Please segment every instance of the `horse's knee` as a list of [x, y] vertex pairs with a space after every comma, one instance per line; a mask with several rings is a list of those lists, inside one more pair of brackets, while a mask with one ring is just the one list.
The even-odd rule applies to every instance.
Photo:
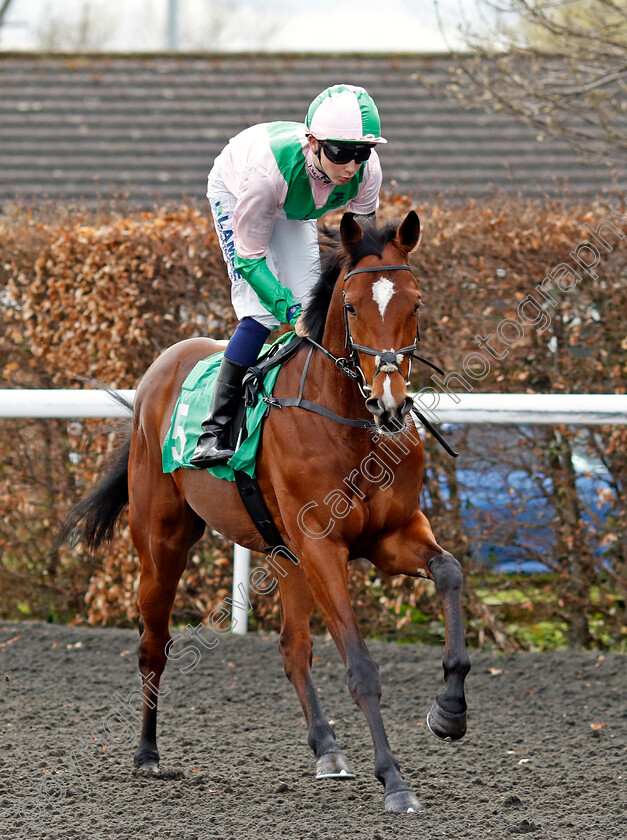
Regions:
[[158, 677], [162, 674], [165, 668], [167, 660], [167, 646], [171, 638], [169, 633], [160, 639], [155, 636], [148, 633], [145, 630], [140, 637], [138, 652], [138, 661], [140, 672], [143, 673], [149, 671], [154, 672]]
[[283, 631], [280, 636], [279, 641], [279, 649], [283, 659], [283, 664], [285, 673], [288, 679], [292, 680], [293, 675], [299, 671], [305, 671], [309, 669], [311, 661], [313, 645], [311, 637], [305, 638], [295, 638], [293, 634]]
[[377, 663], [367, 654], [360, 657], [349, 662], [346, 671], [349, 691], [354, 701], [358, 703], [360, 699], [364, 699], [370, 697], [380, 698], [381, 694], [381, 683], [379, 675], [379, 671]]
[[463, 583], [463, 572], [460, 563], [450, 553], [446, 552], [429, 561], [429, 568], [439, 593], [444, 594], [457, 590], [461, 590]]

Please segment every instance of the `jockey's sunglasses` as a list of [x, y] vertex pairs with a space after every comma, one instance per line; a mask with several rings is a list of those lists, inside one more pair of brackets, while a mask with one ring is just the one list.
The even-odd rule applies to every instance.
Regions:
[[369, 159], [373, 146], [369, 144], [342, 143], [330, 141], [320, 141], [320, 145], [324, 151], [326, 156], [331, 163], [342, 165], [354, 160], [357, 164], [363, 163]]

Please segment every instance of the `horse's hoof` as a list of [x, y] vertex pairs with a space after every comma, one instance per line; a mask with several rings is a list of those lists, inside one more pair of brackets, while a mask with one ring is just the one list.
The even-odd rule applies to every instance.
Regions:
[[344, 757], [341, 752], [331, 752], [323, 755], [318, 758], [316, 764], [316, 779], [323, 779], [332, 778], [341, 779], [351, 779], [355, 778], [355, 774], [350, 770]]
[[159, 774], [159, 762], [160, 758], [159, 754], [156, 750], [138, 749], [134, 756], [134, 764], [137, 769], [148, 774]]
[[407, 789], [388, 794], [384, 798], [385, 810], [388, 811], [408, 813], [419, 813], [424, 811], [423, 807], [416, 796], [411, 790]]
[[134, 771], [134, 775], [137, 777], [146, 778], [154, 778], [161, 777], [161, 772], [159, 766], [156, 764], [147, 765], [137, 766]]
[[428, 728], [435, 736], [444, 741], [450, 742], [459, 740], [466, 734], [466, 713], [460, 713], [456, 714], [448, 712], [441, 708], [437, 702], [434, 702], [427, 716], [426, 721]]

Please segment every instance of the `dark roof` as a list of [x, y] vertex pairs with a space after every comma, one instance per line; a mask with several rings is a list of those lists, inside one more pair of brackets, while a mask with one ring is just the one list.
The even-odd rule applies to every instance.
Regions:
[[365, 86], [378, 102], [388, 146], [380, 147], [385, 193], [412, 193], [418, 201], [443, 193], [479, 196], [498, 190], [532, 196], [593, 196], [613, 188], [612, 172], [608, 167], [583, 165], [562, 142], [537, 142], [534, 130], [519, 124], [506, 115], [465, 110], [450, 102], [436, 89], [446, 83], [454, 61], [450, 56], [257, 54], [169, 55], [41, 55], [0, 53], [0, 199], [83, 201], [92, 204], [115, 195], [126, 195], [131, 203], [148, 206], [159, 200], [203, 200], [206, 176], [214, 158], [231, 136], [250, 124], [277, 119], [302, 120], [310, 100], [327, 85], [341, 81]]

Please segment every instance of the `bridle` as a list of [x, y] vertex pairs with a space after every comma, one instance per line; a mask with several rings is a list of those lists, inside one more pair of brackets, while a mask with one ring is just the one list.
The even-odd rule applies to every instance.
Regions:
[[[345, 343], [349, 357], [337, 357], [326, 348], [309, 336], [303, 336], [281, 350], [271, 352], [255, 366], [249, 368], [244, 381], [247, 405], [254, 405], [259, 395], [268, 406], [277, 408], [296, 407], [318, 414], [345, 426], [361, 429], [372, 429], [376, 424], [374, 419], [355, 419], [342, 416], [325, 407], [306, 399], [304, 395], [305, 384], [314, 349], [318, 350], [350, 379], [356, 382], [363, 397], [367, 400], [372, 394], [359, 360], [359, 352], [374, 356], [377, 365], [375, 376], [381, 371], [399, 372], [404, 355], [409, 357], [408, 378], [413, 358], [444, 375], [444, 371], [436, 365], [414, 352], [420, 337], [418, 328], [413, 344], [396, 350], [381, 350], [354, 343], [350, 329], [347, 305], [343, 291], [343, 305], [346, 335]], [[296, 354], [304, 342], [310, 346], [302, 371], [298, 397], [276, 397], [267, 393], [264, 387], [264, 377], [267, 370], [285, 362]], [[415, 406], [410, 411], [453, 458], [458, 456], [433, 425]], [[344, 276], [344, 282], [354, 274], [402, 270], [411, 272], [407, 265], [385, 265], [381, 266], [357, 268], [350, 271]]]
[[[353, 340], [350, 328], [348, 307], [344, 288], [343, 293], [343, 304], [346, 339], [346, 346], [353, 364], [354, 369], [360, 374], [361, 382], [358, 382], [361, 393], [365, 396], [363, 388], [368, 388], [364, 374], [359, 361], [359, 353], [374, 356], [376, 364], [375, 377], [380, 371], [391, 372], [400, 372], [400, 366], [404, 356], [409, 356], [409, 367], [406, 385], [410, 377], [412, 360], [419, 340], [419, 330], [417, 330], [416, 337], [412, 344], [397, 350], [377, 350], [367, 346], [356, 344]], [[344, 276], [344, 285], [351, 276], [362, 273], [383, 272], [402, 270], [412, 273], [407, 265], [385, 265], [381, 266], [357, 268], [350, 271]]]
[[[347, 358], [336, 357], [323, 347], [309, 338], [307, 339], [329, 358], [350, 378], [356, 382], [363, 397], [368, 399], [371, 390], [361, 366], [359, 357], [359, 353], [373, 356], [377, 365], [374, 376], [381, 372], [400, 372], [400, 366], [405, 356], [409, 356], [409, 367], [406, 382], [408, 384], [413, 359], [417, 359], [443, 375], [445, 374], [439, 367], [420, 356], [416, 352], [417, 345], [420, 340], [419, 327], [417, 328], [416, 337], [412, 344], [399, 349], [381, 350], [355, 343], [352, 337], [349, 320], [349, 312], [344, 289], [343, 293], [343, 306], [345, 329], [345, 345], [349, 354]], [[412, 273], [408, 265], [383, 265], [382, 266], [355, 268], [348, 272], [344, 277], [344, 285], [351, 276], [362, 273], [385, 272], [402, 270]]]
[[[406, 385], [410, 384], [409, 379], [413, 359], [417, 360], [444, 376], [444, 370], [415, 352], [420, 339], [419, 326], [413, 344], [399, 349], [381, 350], [357, 344], [353, 341], [350, 328], [348, 306], [343, 289], [343, 306], [346, 338], [345, 345], [349, 354], [348, 358], [334, 356], [331, 352], [308, 336], [304, 339], [329, 358], [347, 377], [356, 382], [362, 396], [366, 399], [370, 396], [371, 390], [360, 364], [359, 353], [374, 356], [377, 365], [374, 376], [381, 372], [401, 372], [400, 367], [404, 356], [409, 356], [409, 365]], [[422, 413], [414, 407], [410, 410], [424, 426], [452, 457], [458, 457], [456, 453], [438, 431]], [[344, 283], [353, 275], [362, 273], [385, 272], [401, 270], [411, 272], [408, 265], [384, 265], [351, 269], [344, 277]], [[311, 355], [311, 351], [301, 380], [301, 392], [297, 401], [277, 400], [276, 403], [301, 405], [305, 408], [302, 394], [306, 373]], [[372, 421], [351, 421], [334, 415], [332, 418], [347, 425], [372, 425]], [[308, 408], [331, 417], [331, 412], [308, 404]]]

